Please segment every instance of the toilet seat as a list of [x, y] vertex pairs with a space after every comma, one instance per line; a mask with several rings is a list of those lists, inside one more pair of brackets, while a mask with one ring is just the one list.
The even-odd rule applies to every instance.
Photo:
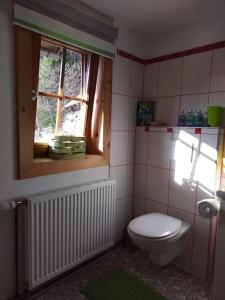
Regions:
[[128, 227], [131, 232], [136, 235], [140, 236], [144, 238], [151, 239], [155, 240], [168, 238], [173, 236], [177, 234], [181, 230], [183, 223], [182, 221], [176, 218], [166, 215], [158, 213], [152, 213], [141, 216], [140, 216], [134, 219], [130, 222]]

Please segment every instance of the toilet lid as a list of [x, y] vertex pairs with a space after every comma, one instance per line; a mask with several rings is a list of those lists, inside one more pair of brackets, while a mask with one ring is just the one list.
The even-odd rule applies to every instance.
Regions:
[[160, 238], [168, 236], [175, 233], [181, 227], [182, 223], [182, 221], [173, 217], [158, 213], [150, 213], [136, 218], [129, 223], [129, 229], [134, 233], [141, 236], [151, 238]]

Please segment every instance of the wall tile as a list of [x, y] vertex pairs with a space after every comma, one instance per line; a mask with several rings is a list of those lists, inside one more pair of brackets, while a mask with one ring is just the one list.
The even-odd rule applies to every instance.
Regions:
[[207, 266], [208, 264], [206, 259], [194, 255], [193, 257], [192, 264], [192, 271], [194, 274], [196, 276], [202, 279], [206, 279], [207, 277]]
[[205, 93], [209, 91], [210, 78], [211, 66], [212, 52], [210, 51], [206, 52], [192, 55], [184, 57], [183, 73], [182, 84], [182, 94]]
[[128, 164], [133, 164], [134, 160], [134, 147], [135, 137], [135, 133], [133, 132], [128, 132], [128, 145], [127, 156], [127, 160]]
[[188, 179], [182, 178], [182, 182], [178, 181], [176, 177], [180, 175], [176, 172], [170, 171], [170, 181], [169, 200], [169, 206], [183, 210], [188, 211], [186, 212], [194, 213], [195, 211], [195, 203], [196, 191], [196, 187], [195, 183], [190, 179], [192, 178]]
[[162, 98], [158, 98], [156, 104], [156, 121], [165, 122], [167, 126], [177, 126], [179, 112], [180, 102], [180, 97], [178, 96], [176, 97], [170, 97]]
[[129, 109], [129, 113], [128, 118], [129, 118], [128, 123], [128, 129], [132, 131], [135, 131], [136, 125], [137, 106], [137, 102], [138, 102], [137, 98], [130, 97], [130, 100], [129, 105], [130, 105]]
[[131, 219], [132, 215], [132, 199], [130, 198], [124, 198], [122, 199], [116, 200], [115, 211], [115, 232], [118, 233], [125, 231], [128, 224]]
[[127, 187], [127, 166], [125, 165], [125, 166], [110, 167], [110, 179], [115, 179], [116, 181], [116, 199], [119, 199], [124, 198], [128, 196], [127, 193], [128, 188]]
[[135, 162], [138, 163], [143, 164], [147, 164], [147, 158], [148, 140], [148, 133], [149, 132], [145, 131], [145, 127], [138, 127], [136, 128], [135, 141]]
[[208, 250], [209, 235], [210, 229], [210, 220], [202, 218], [203, 217], [198, 216], [197, 215], [195, 219], [194, 238], [194, 253], [202, 257], [203, 257], [207, 258]]
[[219, 92], [215, 93], [210, 93], [209, 98], [209, 105], [214, 106], [216, 105], [221, 106], [224, 108], [223, 110], [222, 125], [223, 126], [225, 126], [225, 96], [225, 92]]
[[144, 77], [144, 98], [153, 98], [157, 97], [157, 93], [158, 75], [158, 63], [154, 63], [156, 64], [150, 64], [145, 66]]
[[145, 214], [145, 198], [137, 196], [134, 195], [133, 200], [133, 213], [134, 217], [135, 217]]
[[186, 251], [183, 251], [179, 257], [175, 260], [175, 264], [187, 271], [190, 272], [191, 270], [191, 253]]
[[132, 164], [130, 165], [128, 165], [127, 168], [127, 194], [128, 196], [132, 196], [133, 194], [133, 189], [134, 173], [134, 165]]
[[111, 131], [111, 145], [110, 162], [111, 166], [113, 166], [127, 164], [128, 156], [127, 157], [128, 149], [128, 132]]
[[178, 132], [174, 132], [172, 135], [173, 145], [171, 159], [171, 169], [176, 170], [177, 170], [176, 177], [178, 180], [178, 175], [182, 181], [182, 179], [187, 179], [191, 178], [191, 172], [194, 172], [198, 158], [197, 153], [199, 146], [200, 140], [200, 135], [192, 133], [195, 131], [192, 129], [187, 129], [183, 128], [185, 129], [179, 129]]
[[146, 179], [147, 166], [136, 164], [135, 163], [134, 170], [134, 195], [139, 196], [144, 198], [145, 197]]
[[156, 212], [164, 214], [167, 214], [167, 206], [158, 202], [150, 200], [147, 199], [146, 202], [146, 213], [151, 213]]
[[131, 61], [125, 58], [118, 56], [117, 56], [113, 64], [113, 81], [112, 90], [113, 92], [125, 95], [130, 95], [130, 84], [131, 76], [130, 78], [131, 70]]
[[159, 65], [159, 70], [158, 91], [158, 96], [160, 97], [169, 96], [180, 95], [181, 90], [181, 86], [182, 66], [183, 58], [177, 58], [179, 59], [168, 60], [170, 61], [161, 62]]
[[217, 164], [217, 135], [209, 134], [201, 134], [201, 140], [199, 154], [195, 170], [195, 175], [194, 180], [198, 181], [198, 185], [200, 189], [207, 191], [209, 195], [213, 193], [215, 189]]
[[225, 91], [225, 48], [221, 48], [223, 49], [217, 49], [213, 51], [212, 71], [211, 78], [211, 82], [210, 91]]
[[114, 94], [112, 96], [112, 122], [111, 126], [112, 130], [128, 130], [129, 118], [129, 114], [130, 98], [127, 96], [125, 96]]
[[192, 226], [189, 233], [189, 236], [187, 244], [185, 248], [190, 251], [192, 251], [193, 240], [194, 226], [194, 215], [177, 209], [169, 207], [168, 210], [168, 215], [172, 216], [173, 217], [177, 218], [191, 225]]
[[172, 145], [171, 144], [171, 133], [163, 132], [154, 132], [150, 131], [149, 133], [148, 154], [148, 165], [149, 165], [157, 167], [166, 168], [168, 169], [170, 164], [170, 154]]
[[161, 203], [168, 204], [168, 198], [169, 178], [169, 170], [165, 169], [150, 167], [148, 167], [147, 174], [146, 196], [149, 200], [153, 200]]
[[181, 99], [181, 104], [180, 111], [184, 111], [186, 114], [189, 110], [193, 110], [194, 113], [198, 111], [199, 110], [201, 110], [203, 113], [207, 111], [208, 107], [208, 94], [195, 94], [197, 95], [192, 95], [182, 96]]
[[131, 90], [130, 95], [136, 97], [142, 97], [143, 95], [143, 83], [144, 67], [143, 65], [132, 61], [131, 64]]

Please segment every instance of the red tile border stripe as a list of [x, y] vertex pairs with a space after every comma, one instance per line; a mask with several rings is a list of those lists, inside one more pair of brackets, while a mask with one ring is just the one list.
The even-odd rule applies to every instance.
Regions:
[[117, 49], [117, 53], [118, 55], [131, 60], [141, 64], [144, 64], [145, 66], [145, 60], [138, 57], [127, 52], [120, 49]]
[[209, 44], [202, 46], [197, 47], [169, 54], [152, 58], [148, 59], [143, 59], [129, 53], [120, 49], [117, 49], [117, 53], [118, 55], [134, 61], [140, 63], [144, 65], [146, 65], [173, 59], [191, 55], [209, 51], [225, 47], [225, 41], [220, 41], [220, 42]]

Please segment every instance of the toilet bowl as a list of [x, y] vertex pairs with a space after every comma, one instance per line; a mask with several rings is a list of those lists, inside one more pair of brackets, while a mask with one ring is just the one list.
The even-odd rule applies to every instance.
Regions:
[[128, 233], [131, 239], [136, 246], [143, 250], [148, 252], [150, 258], [155, 264], [163, 266], [171, 262], [179, 256], [184, 248], [186, 244], [190, 230], [191, 225], [173, 217], [159, 213], [151, 213], [144, 215], [140, 216], [132, 220], [127, 227]]

